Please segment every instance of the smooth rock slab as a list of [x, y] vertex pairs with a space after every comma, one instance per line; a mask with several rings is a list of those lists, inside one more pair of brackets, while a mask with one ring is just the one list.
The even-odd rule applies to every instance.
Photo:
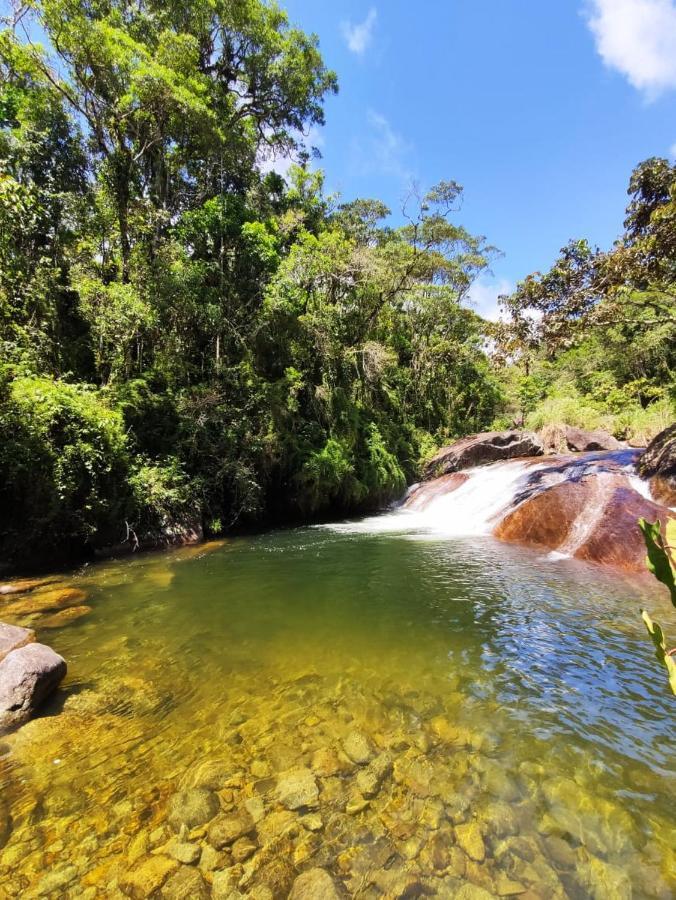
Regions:
[[0, 733], [19, 726], [29, 719], [39, 706], [57, 687], [67, 672], [65, 660], [44, 644], [29, 643], [24, 646], [9, 652], [0, 663]]
[[35, 641], [35, 633], [33, 630], [3, 623], [0, 623], [0, 662], [12, 651], [20, 648]]
[[341, 896], [332, 878], [323, 868], [312, 868], [296, 878], [289, 896], [289, 900], [340, 900]]

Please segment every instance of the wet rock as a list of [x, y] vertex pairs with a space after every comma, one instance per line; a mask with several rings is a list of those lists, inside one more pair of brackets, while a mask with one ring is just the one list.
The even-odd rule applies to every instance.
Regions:
[[33, 630], [12, 625], [6, 624], [0, 622], [0, 662], [12, 651], [20, 648], [35, 641], [35, 633]]
[[523, 884], [510, 878], [505, 872], [499, 872], [496, 879], [496, 893], [501, 897], [515, 896], [526, 893], [527, 889]]
[[277, 840], [282, 835], [295, 832], [297, 825], [297, 818], [292, 812], [285, 810], [278, 810], [272, 812], [264, 818], [257, 824], [256, 831], [260, 843], [263, 847]]
[[198, 865], [201, 872], [208, 873], [215, 871], [222, 868], [230, 863], [227, 853], [219, 851], [207, 844], [202, 846], [201, 854]]
[[77, 867], [71, 864], [67, 864], [47, 873], [41, 878], [36, 892], [38, 896], [44, 896], [58, 894], [64, 891], [68, 886], [74, 882], [78, 875]]
[[265, 814], [265, 806], [263, 800], [259, 797], [252, 797], [245, 800], [243, 804], [244, 808], [252, 818], [254, 824], [258, 824], [263, 818]]
[[487, 823], [488, 829], [499, 838], [503, 838], [511, 835], [515, 835], [518, 831], [518, 825], [513, 810], [512, 806], [505, 802], [492, 802], [483, 804], [480, 809], [479, 815], [482, 820]]
[[175, 872], [169, 876], [160, 893], [161, 900], [209, 900], [211, 893], [206, 882], [198, 870], [190, 866], [182, 866]]
[[479, 886], [469, 883], [464, 883], [454, 896], [454, 900], [494, 900], [494, 895], [490, 892]]
[[201, 848], [199, 845], [185, 841], [172, 841], [167, 849], [169, 855], [183, 865], [192, 865], [197, 863], [200, 858], [201, 852]]
[[633, 894], [631, 881], [625, 869], [606, 862], [594, 856], [589, 855], [587, 860], [579, 865], [578, 871], [581, 879], [595, 900], [631, 900]]
[[179, 785], [184, 789], [195, 788], [204, 788], [214, 791], [221, 791], [233, 775], [233, 768], [220, 760], [206, 760], [190, 768]]
[[312, 868], [296, 878], [289, 896], [289, 900], [339, 900], [342, 896], [328, 872], [320, 868]]
[[29, 592], [39, 587], [52, 583], [54, 579], [48, 578], [40, 578], [38, 579], [24, 579], [11, 582], [7, 582], [0, 584], [0, 596], [5, 595], [10, 595]]
[[276, 789], [276, 797], [283, 806], [290, 810], [297, 810], [303, 808], [316, 808], [318, 800], [319, 792], [314, 775], [308, 768], [299, 767], [283, 773], [279, 776]]
[[471, 859], [477, 862], [481, 862], [485, 859], [486, 851], [480, 827], [476, 819], [469, 822], [455, 826], [455, 834], [457, 843]]
[[353, 816], [360, 813], [369, 806], [369, 800], [364, 799], [361, 795], [354, 795], [348, 799], [345, 808], [345, 812], [349, 815]]
[[214, 873], [213, 877], [211, 893], [212, 900], [231, 900], [231, 898], [240, 896], [237, 888], [238, 880], [231, 870], [225, 869]]
[[372, 746], [370, 740], [363, 732], [355, 730], [349, 733], [342, 743], [343, 749], [350, 760], [357, 765], [366, 765], [372, 757]]
[[320, 815], [315, 813], [302, 816], [300, 820], [303, 827], [312, 832], [318, 832], [322, 830], [324, 826], [323, 820]]
[[123, 893], [135, 900], [144, 900], [160, 889], [171, 874], [177, 869], [179, 864], [174, 860], [164, 856], [158, 855], [145, 858], [125, 873], [120, 879], [119, 886]]
[[9, 652], [0, 663], [0, 733], [17, 727], [27, 721], [45, 699], [56, 689], [66, 673], [67, 667], [64, 659], [47, 646], [36, 643], [30, 643]]
[[254, 854], [257, 849], [256, 843], [248, 837], [244, 836], [235, 841], [231, 848], [231, 855], [235, 863], [242, 863]]
[[255, 827], [255, 823], [247, 811], [243, 809], [232, 815], [221, 815], [212, 822], [208, 830], [207, 835], [210, 845], [219, 850], [232, 844], [239, 839], [251, 833]]
[[587, 431], [566, 425], [565, 430], [565, 439], [567, 448], [573, 452], [610, 451], [622, 448], [621, 443], [606, 431], [601, 430]]
[[676, 422], [655, 436], [638, 460], [636, 467], [640, 476], [645, 479], [657, 476], [667, 481], [672, 487], [676, 487]]
[[391, 774], [393, 766], [391, 758], [388, 754], [380, 754], [364, 769], [358, 772], [356, 780], [357, 786], [363, 797], [369, 799], [374, 798], [378, 794], [385, 779]]
[[177, 832], [184, 826], [189, 830], [193, 828], [207, 824], [216, 816], [220, 809], [220, 805], [217, 795], [212, 791], [206, 788], [191, 788], [174, 794], [170, 799], [168, 809], [168, 822]]
[[142, 830], [131, 841], [127, 850], [126, 858], [128, 866], [132, 866], [141, 858], [147, 855], [149, 850], [149, 837], [146, 830]]
[[537, 435], [529, 432], [506, 431], [504, 432], [486, 432], [465, 437], [451, 445], [443, 448], [428, 463], [425, 470], [425, 478], [429, 479], [460, 470], [498, 461], [524, 457], [540, 456], [543, 452], [543, 446]]
[[334, 749], [330, 748], [320, 748], [312, 755], [311, 765], [312, 771], [319, 777], [330, 777], [337, 774], [341, 771], [342, 766]]
[[36, 624], [39, 629], [56, 629], [62, 627], [88, 615], [92, 610], [91, 606], [84, 605], [67, 608], [55, 613], [39, 619]]
[[[296, 874], [292, 865], [284, 859], [280, 858], [275, 858], [261, 867], [257, 875], [257, 887], [267, 887], [270, 891], [273, 897], [287, 897], [291, 889]], [[253, 891], [249, 891], [249, 896], [253, 896]]]

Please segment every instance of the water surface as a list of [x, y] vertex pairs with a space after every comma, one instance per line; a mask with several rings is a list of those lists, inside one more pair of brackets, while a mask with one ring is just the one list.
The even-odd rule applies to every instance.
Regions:
[[[316, 865], [326, 869], [346, 896], [453, 896], [465, 885], [476, 886], [475, 896], [582, 897], [671, 897], [674, 889], [674, 708], [637, 611], [645, 603], [675, 636], [676, 617], [649, 581], [631, 583], [574, 561], [555, 561], [484, 538], [444, 539], [423, 532], [386, 534], [345, 527], [296, 530], [86, 567], [70, 581], [87, 591], [91, 614], [64, 627], [38, 633], [69, 661], [69, 673], [59, 698], [43, 715], [0, 743], [0, 896], [114, 897], [141, 890], [128, 879], [151, 859], [169, 860], [163, 896], [181, 897], [176, 874], [190, 868], [192, 896], [223, 896], [224, 870], [241, 896], [286, 897], [296, 874]], [[207, 827], [167, 821], [176, 792], [196, 789], [213, 793], [226, 816], [253, 816], [247, 836], [215, 850]], [[319, 794], [303, 808], [288, 811], [278, 792], [279, 774], [308, 768]], [[363, 797], [359, 774], [369, 767], [349, 758], [355, 734], [384, 773], [372, 797]]]

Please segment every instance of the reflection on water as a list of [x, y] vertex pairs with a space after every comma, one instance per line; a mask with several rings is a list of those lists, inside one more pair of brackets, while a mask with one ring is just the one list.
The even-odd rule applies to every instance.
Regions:
[[[481, 538], [471, 541], [408, 540], [402, 535], [345, 533], [307, 529], [228, 542], [208, 553], [198, 548], [90, 567], [71, 581], [85, 593], [90, 614], [38, 635], [68, 659], [69, 673], [60, 696], [45, 714], [0, 743], [0, 897], [286, 897], [299, 873], [321, 867], [340, 896], [551, 897], [672, 897], [675, 861], [673, 711], [636, 610], [645, 601], [675, 634], [676, 620], [661, 597], [590, 568], [570, 562], [546, 563], [533, 554]], [[333, 896], [320, 878], [304, 896]]]

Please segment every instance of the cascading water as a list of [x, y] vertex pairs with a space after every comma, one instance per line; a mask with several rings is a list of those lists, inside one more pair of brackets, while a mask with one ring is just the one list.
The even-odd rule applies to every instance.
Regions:
[[[643, 565], [644, 551], [635, 525], [640, 515], [653, 519], [670, 514], [670, 510], [652, 502], [648, 484], [636, 476], [634, 465], [639, 451], [596, 452], [567, 456], [504, 461], [447, 475], [412, 487], [398, 507], [382, 514], [358, 520], [322, 526], [338, 532], [369, 533], [404, 533], [449, 538], [496, 534], [503, 539], [526, 543], [549, 552], [550, 560], [574, 557], [597, 559], [600, 552], [588, 550], [592, 543], [608, 533], [608, 517], [612, 518], [610, 540], [615, 542], [617, 553], [613, 563], [623, 565], [621, 546], [625, 539], [633, 543], [633, 550], [626, 558], [633, 560], [624, 567], [640, 569]], [[619, 522], [615, 510], [618, 504], [622, 509]]]

